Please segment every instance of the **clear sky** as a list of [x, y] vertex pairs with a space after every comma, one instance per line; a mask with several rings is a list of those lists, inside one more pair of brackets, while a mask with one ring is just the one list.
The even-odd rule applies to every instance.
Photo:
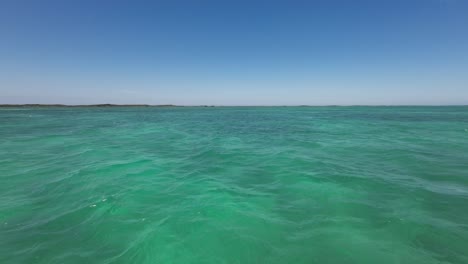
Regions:
[[249, 1], [236, 0], [230, 1], [179, 0], [157, 1], [82, 0], [1, 0], [0, 5], [0, 103], [62, 103], [66, 104], [131, 103], [196, 105], [253, 105], [404, 104], [468, 104], [468, 0], [397, 0]]

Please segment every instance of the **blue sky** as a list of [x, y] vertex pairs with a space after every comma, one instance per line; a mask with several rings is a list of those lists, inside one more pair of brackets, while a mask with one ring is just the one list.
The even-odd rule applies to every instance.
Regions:
[[0, 103], [62, 103], [66, 104], [131, 103], [196, 105], [308, 105], [351, 104], [468, 104], [468, 0], [383, 0], [355, 1], [351, 0], [305, 1], [176, 1], [62, 0], [50, 1], [2, 0], [0, 4]]

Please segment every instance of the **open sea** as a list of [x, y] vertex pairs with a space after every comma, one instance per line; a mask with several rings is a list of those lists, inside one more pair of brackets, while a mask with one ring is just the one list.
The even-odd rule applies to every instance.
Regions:
[[209, 264], [292, 263], [427, 264], [468, 263], [468, 106], [447, 107], [222, 107], [0, 108], [0, 263], [69, 264], [114, 263]]

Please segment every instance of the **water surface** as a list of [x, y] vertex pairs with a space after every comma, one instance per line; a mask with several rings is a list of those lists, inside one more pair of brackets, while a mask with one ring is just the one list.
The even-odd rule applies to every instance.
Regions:
[[299, 107], [132, 108], [0, 108], [0, 263], [313, 263], [425, 263], [468, 263], [468, 107]]

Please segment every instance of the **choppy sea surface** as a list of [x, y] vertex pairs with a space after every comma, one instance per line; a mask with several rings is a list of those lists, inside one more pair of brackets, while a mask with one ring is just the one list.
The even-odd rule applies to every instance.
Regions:
[[435, 263], [468, 263], [468, 107], [276, 107], [62, 108], [0, 108], [0, 263], [217, 263], [380, 263], [430, 264]]

